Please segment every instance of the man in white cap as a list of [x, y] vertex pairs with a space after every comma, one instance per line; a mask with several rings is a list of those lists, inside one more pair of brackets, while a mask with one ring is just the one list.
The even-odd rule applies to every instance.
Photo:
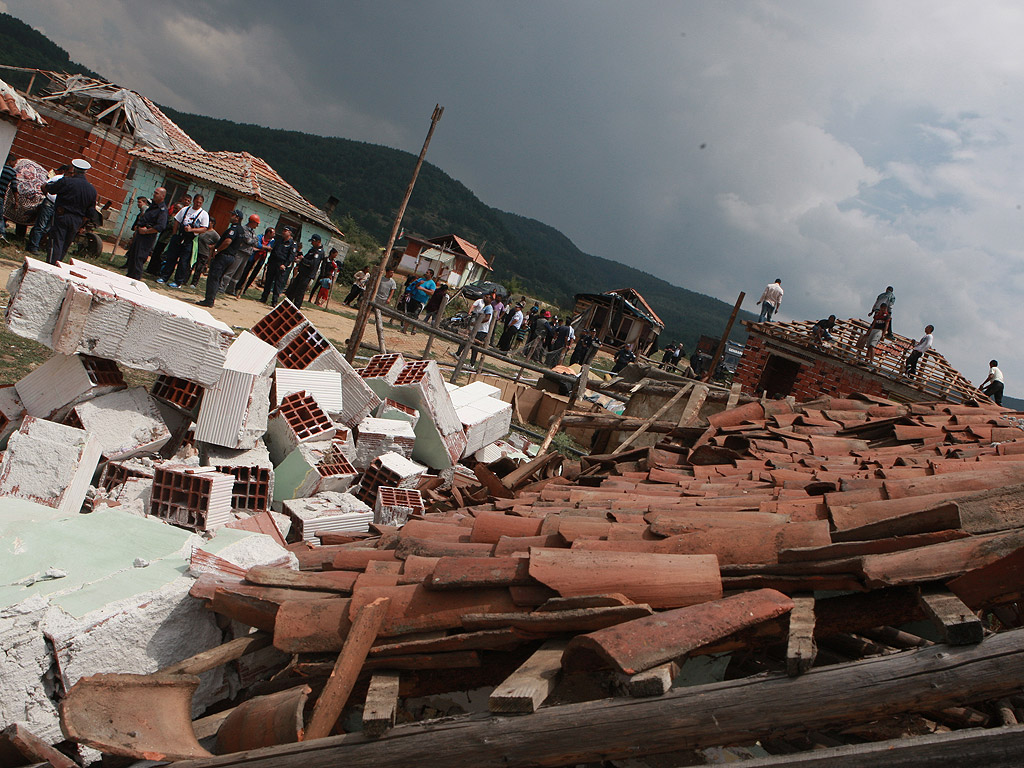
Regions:
[[95, 188], [85, 177], [85, 172], [91, 168], [91, 164], [83, 159], [73, 159], [71, 175], [65, 174], [62, 178], [45, 184], [45, 191], [56, 195], [54, 220], [50, 232], [50, 248], [48, 258], [49, 264], [55, 264], [64, 258], [86, 215], [95, 208], [97, 196]]

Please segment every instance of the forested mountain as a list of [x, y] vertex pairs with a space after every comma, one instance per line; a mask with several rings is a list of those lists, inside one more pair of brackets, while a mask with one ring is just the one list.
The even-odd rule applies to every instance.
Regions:
[[[565, 308], [572, 307], [574, 294], [630, 287], [640, 291], [666, 324], [661, 343], [681, 339], [691, 351], [701, 333], [719, 337], [732, 308], [722, 301], [679, 287], [630, 266], [582, 252], [565, 235], [547, 224], [487, 206], [472, 191], [429, 162], [425, 162], [402, 224], [406, 231], [430, 237], [454, 232], [478, 245], [495, 267], [495, 280], [513, 278], [529, 293]], [[263, 158], [313, 203], [323, 207], [331, 195], [339, 200], [334, 215], [339, 221], [348, 216], [384, 246], [417, 158], [413, 153], [367, 143], [282, 130], [177, 112], [164, 106], [166, 113], [207, 150], [247, 151]], [[79, 72], [99, 77], [69, 59], [68, 53], [9, 14], [0, 14], [0, 64]], [[0, 70], [0, 77], [15, 85], [21, 82], [14, 73]], [[731, 336], [741, 340], [745, 335], [738, 323]]]

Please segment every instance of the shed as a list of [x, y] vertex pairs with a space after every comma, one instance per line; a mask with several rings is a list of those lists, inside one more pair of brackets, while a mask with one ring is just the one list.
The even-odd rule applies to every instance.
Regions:
[[619, 347], [628, 343], [633, 345], [634, 350], [645, 354], [654, 349], [657, 338], [666, 326], [639, 292], [631, 288], [622, 288], [602, 293], [586, 293], [576, 294], [573, 315], [578, 318], [573, 324], [578, 329], [595, 329], [599, 331], [601, 343], [606, 346]]

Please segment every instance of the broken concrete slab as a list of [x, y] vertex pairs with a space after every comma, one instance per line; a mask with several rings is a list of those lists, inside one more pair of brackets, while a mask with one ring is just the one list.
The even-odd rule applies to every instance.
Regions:
[[374, 412], [375, 418], [386, 419], [392, 419], [406, 421], [414, 427], [419, 419], [419, 414], [417, 410], [403, 405], [389, 398], [385, 398]]
[[337, 441], [319, 441], [298, 445], [275, 470], [275, 489], [274, 498], [275, 506], [288, 499], [312, 496], [322, 491], [346, 492], [358, 478], [358, 472], [342, 451], [342, 444]]
[[13, 385], [27, 413], [33, 417], [60, 421], [74, 405], [87, 399], [125, 388], [125, 382], [115, 363], [90, 356], [57, 354], [53, 356]]
[[420, 417], [415, 426], [416, 443], [412, 458], [435, 469], [444, 469], [453, 465], [461, 457], [466, 445], [466, 439], [463, 429], [435, 360], [408, 362], [390, 388], [389, 397], [407, 407], [419, 410]]
[[[234, 337], [231, 329], [204, 310], [152, 291], [144, 283], [77, 261], [52, 266], [28, 257], [23, 266], [12, 274], [8, 282], [9, 300], [6, 319], [10, 331], [66, 353], [74, 351], [117, 361], [128, 366], [185, 378], [207, 386], [217, 383], [226, 350]], [[87, 291], [89, 303], [87, 311], [84, 305]]]
[[293, 521], [296, 530], [304, 541], [317, 542], [317, 533], [358, 532], [366, 532], [374, 519], [373, 509], [349, 493], [324, 492], [308, 498], [297, 498], [284, 501], [283, 506], [284, 511]]
[[19, 428], [22, 420], [27, 413], [14, 385], [8, 385], [0, 388], [0, 450], [4, 449], [11, 434]]
[[171, 438], [171, 434], [155, 401], [142, 386], [99, 396], [75, 406], [64, 421], [68, 424], [87, 431], [99, 443], [104, 460], [120, 460], [146, 453], [157, 453]]
[[27, 416], [18, 431], [12, 434], [0, 465], [0, 496], [15, 497], [32, 501], [70, 514], [80, 512], [100, 457], [101, 445], [84, 430]]
[[364, 469], [379, 455], [389, 452], [399, 453], [406, 458], [410, 458], [415, 448], [416, 436], [413, 425], [406, 421], [368, 417], [359, 422], [353, 465], [358, 469]]
[[228, 349], [220, 376], [216, 384], [206, 390], [200, 404], [194, 435], [198, 441], [235, 449], [252, 449], [267, 430], [271, 381], [270, 376], [273, 371], [277, 353], [275, 348], [247, 332], [243, 332]]

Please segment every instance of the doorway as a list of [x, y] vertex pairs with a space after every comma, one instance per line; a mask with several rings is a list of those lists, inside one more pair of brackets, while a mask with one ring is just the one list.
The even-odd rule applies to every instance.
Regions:
[[800, 364], [792, 360], [776, 355], [770, 355], [762, 372], [757, 391], [764, 392], [770, 399], [780, 399], [789, 395], [802, 368]]

